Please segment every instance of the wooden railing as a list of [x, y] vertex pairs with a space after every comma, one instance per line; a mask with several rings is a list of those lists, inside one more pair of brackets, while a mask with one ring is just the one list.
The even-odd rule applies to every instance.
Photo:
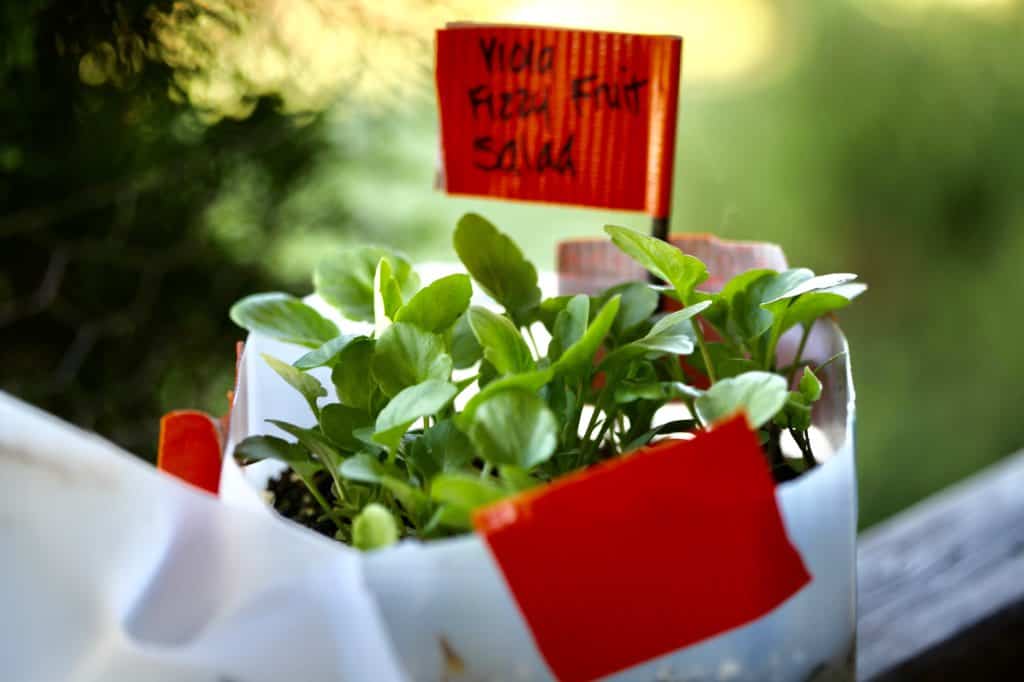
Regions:
[[1017, 454], [932, 497], [861, 535], [858, 562], [858, 679], [879, 682], [895, 680], [1024, 680], [1024, 450]]

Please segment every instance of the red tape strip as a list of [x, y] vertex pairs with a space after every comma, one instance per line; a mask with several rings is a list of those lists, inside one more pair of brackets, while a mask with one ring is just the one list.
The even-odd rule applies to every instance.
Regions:
[[202, 412], [186, 410], [168, 412], [161, 420], [157, 468], [206, 491], [217, 494], [219, 488], [222, 449], [220, 437], [215, 420]]
[[526, 620], [539, 649], [557, 678], [567, 682], [589, 680], [608, 675], [732, 629], [768, 613], [808, 583], [812, 578], [786, 535], [777, 506], [774, 484], [756, 438], [741, 414], [688, 441], [669, 441], [478, 511], [474, 518], [475, 528], [484, 536]]

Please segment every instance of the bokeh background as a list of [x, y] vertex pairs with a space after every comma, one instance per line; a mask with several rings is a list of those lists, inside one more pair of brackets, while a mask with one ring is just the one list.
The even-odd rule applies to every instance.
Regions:
[[231, 302], [250, 292], [278, 289], [307, 294], [314, 262], [340, 244], [370, 240], [400, 247], [419, 259], [451, 258], [449, 231], [463, 211], [479, 210], [517, 238], [540, 267], [551, 268], [557, 239], [598, 233], [606, 221], [646, 228], [644, 216], [444, 197], [431, 189], [438, 148], [432, 74], [432, 30], [449, 20], [508, 21], [681, 34], [686, 38], [672, 229], [780, 242], [793, 262], [821, 271], [857, 271], [873, 288], [841, 317], [852, 342], [858, 393], [862, 525], [868, 525], [1024, 445], [1024, 48], [1024, 4], [1011, 0], [534, 0], [501, 2], [385, 0], [179, 0], [173, 3], [124, 0], [6, 0], [0, 9], [0, 388], [102, 434], [143, 457], [153, 457], [159, 414], [181, 406], [224, 412], [233, 371], [233, 342], [242, 336], [226, 317]]

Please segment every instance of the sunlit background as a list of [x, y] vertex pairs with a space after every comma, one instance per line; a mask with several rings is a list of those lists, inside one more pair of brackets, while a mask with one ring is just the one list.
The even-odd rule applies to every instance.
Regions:
[[681, 34], [685, 42], [672, 229], [780, 242], [793, 262], [821, 271], [855, 271], [873, 288], [841, 317], [851, 339], [858, 394], [862, 524], [868, 525], [1024, 445], [1024, 71], [1024, 6], [1012, 0], [621, 0], [495, 2], [386, 0], [9, 1], [0, 8], [0, 117], [0, 387], [99, 433], [142, 456], [153, 456], [159, 414], [181, 406], [224, 412], [233, 370], [233, 341], [241, 337], [225, 314], [233, 299], [272, 288], [308, 293], [311, 266], [331, 248], [365, 239], [395, 245], [419, 259], [450, 259], [449, 233], [457, 216], [479, 210], [517, 238], [540, 267], [552, 268], [556, 240], [598, 233], [606, 221], [645, 229], [643, 215], [449, 198], [432, 190], [438, 143], [432, 72], [432, 31], [448, 20], [500, 21]]

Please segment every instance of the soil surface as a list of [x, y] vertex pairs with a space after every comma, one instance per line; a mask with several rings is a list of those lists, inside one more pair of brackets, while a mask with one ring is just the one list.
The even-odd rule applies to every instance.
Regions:
[[[327, 537], [334, 538], [338, 529], [334, 522], [324, 517], [323, 511], [299, 477], [287, 468], [277, 476], [268, 481], [267, 490], [271, 495], [273, 506], [278, 513]], [[319, 472], [313, 479], [325, 499], [329, 500], [333, 498], [330, 476], [325, 472]]]

